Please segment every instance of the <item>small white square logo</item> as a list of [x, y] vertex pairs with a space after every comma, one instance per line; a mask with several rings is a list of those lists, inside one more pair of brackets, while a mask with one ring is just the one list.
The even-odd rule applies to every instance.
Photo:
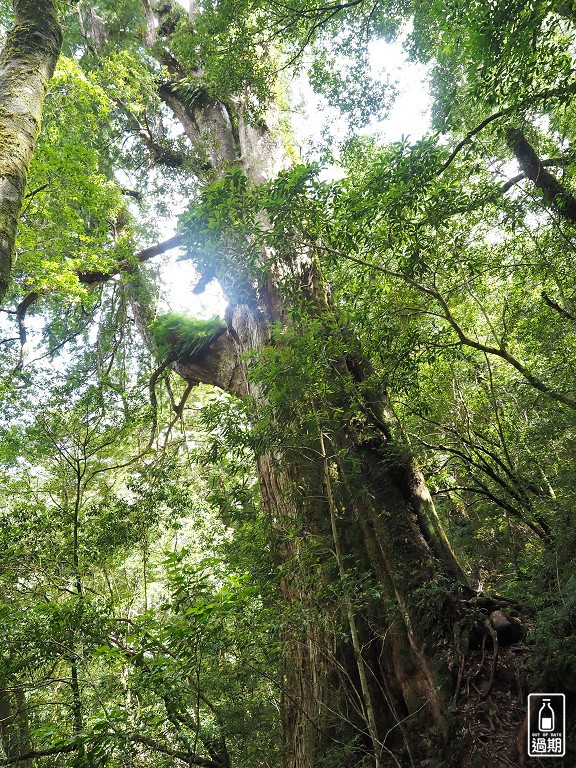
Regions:
[[557, 693], [536, 693], [528, 695], [528, 757], [562, 757], [565, 753], [565, 695]]

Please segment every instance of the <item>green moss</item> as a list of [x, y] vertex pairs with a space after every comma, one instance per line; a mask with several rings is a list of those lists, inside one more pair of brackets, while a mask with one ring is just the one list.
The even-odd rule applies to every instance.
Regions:
[[152, 335], [157, 346], [159, 356], [163, 358], [169, 357], [176, 360], [190, 359], [214, 338], [224, 332], [226, 328], [221, 318], [215, 317], [206, 320], [202, 319], [191, 318], [184, 315], [172, 314], [166, 314], [157, 319], [151, 328]]
[[15, 24], [6, 37], [2, 52], [2, 61], [6, 61], [12, 58], [30, 58], [43, 60], [47, 58], [50, 60], [49, 68], [52, 72], [62, 44], [62, 32], [58, 19], [54, 0], [19, 0], [15, 5], [16, 16]]

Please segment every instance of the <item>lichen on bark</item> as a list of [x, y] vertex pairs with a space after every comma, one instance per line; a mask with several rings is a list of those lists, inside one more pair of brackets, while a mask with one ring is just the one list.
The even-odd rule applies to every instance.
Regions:
[[31, 159], [40, 128], [43, 104], [61, 47], [62, 37], [54, 0], [14, 0], [15, 24], [7, 34], [0, 56], [0, 301], [5, 294], [10, 280], [15, 237]]

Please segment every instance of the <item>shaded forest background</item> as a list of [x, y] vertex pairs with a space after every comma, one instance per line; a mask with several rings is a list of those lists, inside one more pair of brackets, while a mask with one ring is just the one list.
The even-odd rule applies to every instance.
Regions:
[[[193, 3], [189, 13], [175, 3], [132, 0], [70, 3], [0, 3], [5, 38], [0, 75], [0, 272], [6, 289], [1, 317], [0, 524], [0, 766], [203, 766], [207, 768], [466, 767], [527, 765], [525, 719], [529, 691], [565, 692], [571, 729], [576, 705], [576, 534], [574, 477], [576, 468], [575, 71], [575, 11], [570, 1], [266, 3], [250, 0]], [[410, 59], [428, 64], [433, 100], [433, 123], [426, 137], [386, 144], [364, 127], [388, 114], [396, 86], [372, 73], [369, 48], [400, 37]], [[168, 313], [158, 264], [177, 258], [197, 273], [196, 295], [216, 278], [230, 304], [223, 318]], [[346, 120], [305, 158], [291, 123], [304, 77]], [[29, 168], [19, 148], [32, 141], [41, 109], [42, 127]], [[548, 765], [575, 765], [576, 738], [569, 734], [567, 756]], [[182, 208], [177, 231], [166, 241], [165, 225]], [[45, 99], [34, 79], [41, 70], [50, 85]], [[325, 167], [338, 168], [340, 179], [326, 182]]]

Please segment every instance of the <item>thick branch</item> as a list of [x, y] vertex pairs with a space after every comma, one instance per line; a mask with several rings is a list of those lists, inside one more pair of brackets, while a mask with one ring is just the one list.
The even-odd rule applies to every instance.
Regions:
[[478, 134], [486, 127], [493, 122], [523, 109], [525, 109], [539, 102], [572, 94], [576, 91], [576, 83], [572, 83], [567, 86], [560, 88], [546, 90], [536, 94], [532, 94], [529, 98], [523, 100], [518, 103], [494, 113], [483, 120], [466, 134], [463, 138], [456, 146], [448, 158], [439, 170], [439, 174], [443, 173], [452, 163], [461, 150]]
[[16, 310], [16, 317], [18, 325], [20, 344], [20, 355], [16, 370], [20, 371], [23, 369], [26, 355], [27, 332], [25, 322], [26, 313], [29, 307], [38, 299], [39, 295], [37, 292], [31, 292], [21, 301]]
[[174, 361], [171, 366], [184, 380], [193, 385], [202, 383], [218, 387], [224, 391], [240, 396], [244, 395], [246, 390], [235, 341], [225, 328], [222, 333], [214, 337], [190, 358], [182, 358]]
[[[184, 380], [193, 385], [204, 384], [215, 386], [232, 394], [240, 396], [246, 393], [245, 382], [239, 360], [236, 343], [224, 324], [221, 329], [192, 353], [187, 354], [175, 346], [168, 354], [168, 363]], [[155, 300], [147, 287], [137, 274], [127, 287], [137, 327], [147, 346], [154, 355], [158, 356], [158, 349], [150, 329], [155, 319]]]
[[139, 202], [142, 202], [144, 196], [137, 190], [126, 188], [121, 188], [120, 190], [122, 194], [131, 197]]
[[[565, 157], [561, 157], [559, 158], [551, 158], [540, 161], [541, 167], [561, 167], [566, 165], [573, 160], [573, 158]], [[526, 173], [522, 173], [513, 177], [501, 186], [500, 192], [504, 193], [510, 190], [514, 186], [528, 177]]]
[[186, 103], [177, 92], [177, 83], [165, 82], [158, 90], [159, 96], [172, 111], [181, 124], [199, 159], [197, 171], [201, 179], [211, 172], [221, 174], [226, 167], [238, 161], [239, 157], [232, 122], [226, 106], [200, 89], [192, 103]]
[[511, 127], [507, 132], [508, 142], [516, 157], [522, 171], [533, 182], [537, 189], [542, 190], [544, 203], [552, 207], [565, 218], [572, 222], [576, 223], [576, 199], [558, 179], [546, 170], [543, 163], [539, 158], [534, 149], [520, 130]]
[[77, 273], [79, 282], [88, 285], [94, 285], [99, 283], [108, 281], [118, 274], [125, 271], [129, 271], [134, 268], [134, 261], [143, 263], [157, 256], [176, 248], [182, 247], [183, 243], [183, 238], [179, 234], [169, 239], [153, 246], [148, 247], [134, 254], [133, 259], [120, 261], [111, 271], [107, 272], [90, 271]]
[[19, 756], [1, 759], [0, 766], [4, 766], [11, 765], [38, 758], [73, 752], [77, 750], [77, 746], [73, 744], [68, 744], [57, 747], [55, 747], [44, 750], [33, 750]]
[[562, 316], [576, 323], [576, 315], [570, 311], [553, 300], [544, 290], [541, 294], [542, 298], [546, 305], [550, 307], [556, 311]]

